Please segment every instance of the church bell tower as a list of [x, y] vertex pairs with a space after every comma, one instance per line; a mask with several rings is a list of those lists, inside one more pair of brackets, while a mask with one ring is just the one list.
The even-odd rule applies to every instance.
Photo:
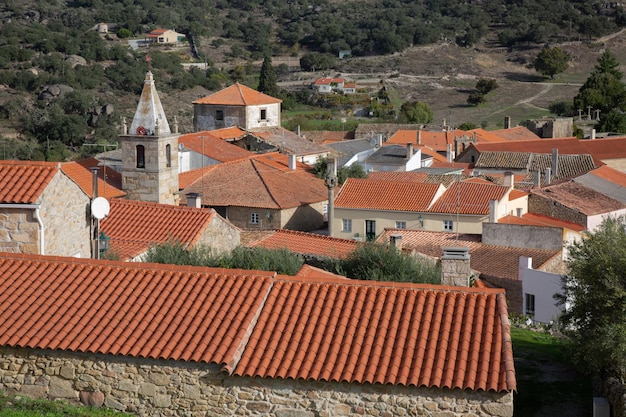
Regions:
[[142, 93], [130, 128], [124, 119], [122, 125], [122, 133], [120, 137], [122, 145], [122, 187], [130, 199], [170, 204], [176, 204], [178, 192], [178, 140], [179, 136], [177, 123], [175, 118], [173, 133], [170, 128], [156, 89], [152, 73], [147, 71]]

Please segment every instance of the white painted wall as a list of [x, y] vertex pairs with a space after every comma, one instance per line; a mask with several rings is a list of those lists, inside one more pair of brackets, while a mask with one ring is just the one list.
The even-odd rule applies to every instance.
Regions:
[[526, 257], [519, 257], [519, 278], [522, 282], [523, 298], [523, 311], [526, 311], [526, 294], [533, 294], [535, 297], [535, 315], [534, 320], [543, 323], [548, 323], [553, 320], [557, 319], [563, 310], [563, 306], [557, 306], [554, 295], [562, 292], [561, 281], [561, 275], [539, 271], [532, 269], [532, 258]]

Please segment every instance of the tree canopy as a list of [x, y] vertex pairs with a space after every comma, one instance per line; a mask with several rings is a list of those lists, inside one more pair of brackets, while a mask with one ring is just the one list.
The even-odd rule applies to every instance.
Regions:
[[275, 98], [279, 96], [279, 89], [277, 85], [277, 77], [276, 72], [272, 64], [271, 58], [269, 55], [265, 55], [261, 69], [260, 73], [258, 91], [268, 95]]
[[543, 75], [553, 78], [557, 74], [564, 72], [569, 67], [570, 55], [558, 47], [546, 47], [539, 53], [534, 62], [534, 66], [537, 71]]
[[410, 101], [402, 104], [400, 110], [400, 117], [404, 123], [426, 124], [431, 123], [433, 119], [433, 113], [429, 106], [425, 103], [420, 101]]
[[626, 273], [626, 216], [606, 218], [596, 231], [587, 233], [585, 237], [569, 246], [568, 270], [563, 279], [563, 293], [558, 299], [567, 306], [562, 318], [574, 343], [573, 355], [580, 365], [591, 372], [619, 372], [622, 376], [626, 376]]

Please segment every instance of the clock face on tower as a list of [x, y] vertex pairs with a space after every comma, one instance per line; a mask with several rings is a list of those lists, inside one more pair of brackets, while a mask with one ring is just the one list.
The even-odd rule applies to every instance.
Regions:
[[142, 126], [138, 126], [136, 129], [136, 134], [139, 135], [145, 135], [147, 134], [147, 130]]

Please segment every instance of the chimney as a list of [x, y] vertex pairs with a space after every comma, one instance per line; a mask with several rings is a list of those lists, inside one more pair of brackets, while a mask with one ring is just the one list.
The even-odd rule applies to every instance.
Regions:
[[496, 200], [490, 200], [489, 203], [489, 222], [492, 223], [496, 223], [497, 221], [497, 215], [498, 201]]
[[417, 135], [417, 144], [420, 145], [421, 145], [421, 138], [422, 134], [421, 130], [418, 130]]
[[406, 158], [409, 159], [413, 156], [413, 144], [410, 142], [408, 142], [406, 146]]
[[511, 189], [513, 188], [514, 184], [514, 177], [512, 172], [505, 172], [504, 175], [503, 184]]
[[552, 171], [555, 176], [558, 176], [558, 150], [557, 148], [553, 148], [552, 151]]
[[533, 186], [535, 187], [539, 187], [541, 184], [541, 173], [538, 169], [535, 174], [536, 174], [534, 179]]
[[288, 165], [290, 170], [296, 170], [296, 155], [294, 154], [289, 154], [288, 157]]
[[376, 139], [376, 147], [381, 147], [383, 142], [383, 138], [382, 134], [378, 133]]
[[300, 125], [297, 125], [296, 128], [296, 135], [300, 136]]
[[550, 184], [551, 180], [551, 169], [550, 167], [546, 167], [545, 172], [545, 184], [548, 185]]
[[592, 139], [596, 139], [596, 131], [597, 130], [593, 129], [591, 131], [591, 136], [590, 138]]
[[504, 129], [510, 129], [511, 127], [511, 117], [509, 116], [505, 116], [504, 119]]
[[201, 194], [199, 193], [192, 193], [194, 192], [186, 194], [187, 202], [187, 207], [201, 208]]
[[469, 247], [443, 247], [443, 254], [441, 257], [441, 285], [468, 287], [470, 284], [469, 279], [471, 275]]
[[453, 162], [454, 159], [453, 146], [452, 144], [447, 144], [446, 147], [446, 162], [450, 163]]
[[390, 235], [390, 246], [400, 251], [402, 250], [402, 235], [398, 234], [393, 234], [395, 235]]
[[98, 196], [98, 178], [99, 166], [94, 166], [89, 169], [92, 171], [93, 177], [93, 197], [91, 198], [96, 199]]

